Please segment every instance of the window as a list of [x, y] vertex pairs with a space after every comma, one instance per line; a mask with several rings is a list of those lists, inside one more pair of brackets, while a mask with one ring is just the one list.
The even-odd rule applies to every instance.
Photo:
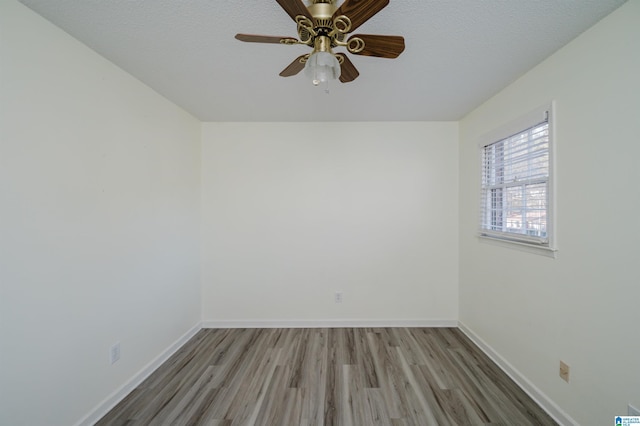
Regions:
[[552, 181], [552, 154], [551, 107], [538, 110], [496, 132], [493, 137], [489, 136], [481, 145], [482, 172], [480, 236], [522, 244], [549, 248], [553, 248]]

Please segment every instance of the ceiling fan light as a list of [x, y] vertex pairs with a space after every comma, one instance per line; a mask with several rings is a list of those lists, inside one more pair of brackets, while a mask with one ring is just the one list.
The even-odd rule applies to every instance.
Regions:
[[341, 68], [338, 59], [332, 54], [328, 52], [320, 51], [312, 54], [308, 59], [305, 65], [305, 73], [312, 81], [315, 86], [327, 82], [332, 79], [336, 79], [340, 77], [341, 73]]

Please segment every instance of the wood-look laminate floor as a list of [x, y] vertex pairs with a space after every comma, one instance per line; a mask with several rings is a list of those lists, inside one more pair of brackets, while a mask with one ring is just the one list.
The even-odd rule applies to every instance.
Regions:
[[400, 425], [553, 425], [557, 424], [466, 337], [456, 328], [349, 328], [345, 329], [203, 329], [102, 419], [96, 425], [348, 425]]

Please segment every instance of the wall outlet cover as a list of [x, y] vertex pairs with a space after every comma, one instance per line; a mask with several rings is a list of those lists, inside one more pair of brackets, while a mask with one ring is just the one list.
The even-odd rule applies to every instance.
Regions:
[[109, 351], [109, 356], [110, 364], [114, 364], [116, 362], [120, 359], [120, 342], [116, 342], [113, 346], [112, 345]]
[[569, 383], [569, 373], [570, 369], [569, 365], [568, 365], [562, 361], [560, 361], [559, 376], [564, 380]]

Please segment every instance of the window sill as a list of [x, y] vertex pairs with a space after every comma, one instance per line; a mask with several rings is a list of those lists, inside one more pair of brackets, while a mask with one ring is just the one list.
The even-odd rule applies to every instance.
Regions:
[[545, 246], [523, 242], [508, 240], [479, 234], [478, 237], [479, 241], [483, 243], [506, 248], [512, 249], [544, 256], [556, 259], [558, 249]]

